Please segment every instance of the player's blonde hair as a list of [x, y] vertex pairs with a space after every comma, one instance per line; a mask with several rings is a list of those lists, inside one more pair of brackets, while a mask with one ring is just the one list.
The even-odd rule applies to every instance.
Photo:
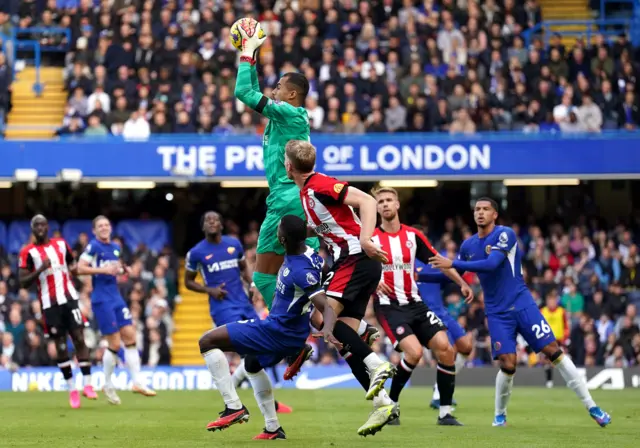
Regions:
[[393, 194], [398, 200], [398, 193], [396, 189], [391, 187], [382, 187], [378, 186], [371, 189], [371, 195], [376, 198], [377, 198], [377, 196], [383, 193], [388, 193]]
[[110, 224], [110, 220], [104, 215], [99, 215], [93, 219], [92, 222], [92, 228], [95, 229], [98, 222], [102, 220], [107, 220]]
[[316, 158], [316, 148], [311, 143], [300, 140], [290, 140], [285, 147], [285, 152], [294, 169], [299, 172], [305, 174], [314, 170]]

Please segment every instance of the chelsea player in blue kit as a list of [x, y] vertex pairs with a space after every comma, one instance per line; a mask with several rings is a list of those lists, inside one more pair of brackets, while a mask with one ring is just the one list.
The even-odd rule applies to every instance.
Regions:
[[496, 202], [489, 198], [479, 198], [474, 206], [474, 218], [479, 232], [463, 242], [458, 259], [453, 262], [439, 254], [430, 259], [430, 264], [437, 268], [455, 268], [460, 271], [477, 272], [484, 292], [485, 312], [487, 317], [494, 358], [499, 360], [500, 368], [496, 380], [495, 411], [493, 426], [505, 426], [507, 407], [513, 385], [513, 379], [516, 369], [516, 339], [518, 332], [535, 352], [543, 352], [558, 370], [569, 388], [573, 390], [588, 410], [591, 417], [603, 428], [611, 422], [611, 417], [597, 406], [590, 394], [584, 380], [580, 375], [571, 359], [563, 354], [548, 324], [534, 301], [522, 275], [521, 254], [514, 231], [508, 227], [495, 225], [498, 214], [498, 207]]
[[121, 343], [125, 344], [124, 358], [132, 380], [132, 392], [147, 396], [155, 396], [156, 392], [146, 387], [138, 381], [141, 364], [140, 355], [136, 346], [136, 332], [132, 323], [131, 312], [119, 292], [116, 276], [124, 272], [126, 268], [121, 264], [121, 247], [111, 241], [112, 226], [108, 218], [101, 215], [93, 219], [93, 230], [95, 237], [87, 246], [79, 260], [78, 267], [78, 275], [92, 275], [92, 288], [91, 299], [92, 309], [100, 331], [107, 341], [109, 347], [104, 353], [102, 359], [105, 377], [104, 393], [108, 401], [118, 406], [121, 402], [112, 383], [112, 375], [116, 366]]
[[332, 333], [338, 316], [328, 304], [321, 282], [321, 271], [324, 263], [322, 259], [313, 249], [306, 246], [307, 229], [306, 222], [294, 215], [286, 215], [281, 220], [277, 233], [279, 242], [285, 247], [285, 258], [278, 274], [275, 296], [270, 314], [265, 320], [253, 319], [229, 323], [205, 333], [199, 341], [199, 347], [216, 386], [224, 399], [225, 407], [218, 419], [208, 424], [207, 429], [212, 431], [225, 429], [234, 424], [248, 421], [250, 414], [239, 398], [232, 380], [225, 352], [236, 352], [245, 356], [245, 368], [257, 402], [265, 420], [265, 429], [255, 439], [271, 440], [287, 438], [277, 418], [271, 382], [264, 368], [275, 365], [288, 356], [296, 355], [305, 343], [310, 331], [310, 316], [313, 304], [323, 315], [324, 322], [323, 333], [325, 341], [341, 346]]
[[[260, 320], [244, 288], [243, 281], [251, 284], [251, 273], [246, 262], [242, 245], [238, 239], [230, 236], [222, 235], [223, 227], [221, 216], [216, 211], [207, 211], [201, 219], [201, 227], [205, 238], [197, 244], [187, 253], [184, 280], [185, 286], [191, 291], [209, 294], [209, 304], [211, 317], [216, 326], [221, 326], [229, 323], [246, 320]], [[232, 377], [236, 388], [247, 378], [244, 361], [236, 369]], [[276, 401], [276, 408], [279, 413], [288, 413], [292, 411], [290, 407]], [[199, 272], [203, 280], [204, 285], [195, 281]]]

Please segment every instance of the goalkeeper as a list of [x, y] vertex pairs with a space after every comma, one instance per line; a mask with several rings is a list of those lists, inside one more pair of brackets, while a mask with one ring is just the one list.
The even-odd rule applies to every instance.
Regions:
[[[277, 274], [284, 260], [284, 248], [277, 239], [277, 228], [283, 216], [293, 214], [306, 221], [297, 186], [287, 176], [284, 164], [285, 144], [291, 140], [299, 140], [310, 141], [310, 128], [308, 115], [304, 105], [309, 89], [309, 83], [304, 75], [293, 72], [283, 75], [277, 84], [270, 99], [261, 93], [254, 58], [257, 49], [267, 37], [258, 38], [260, 23], [247, 19], [242, 19], [239, 28], [243, 42], [235, 90], [235, 97], [252, 109], [270, 119], [263, 136], [263, 156], [265, 173], [270, 192], [267, 198], [267, 213], [260, 229], [257, 250], [257, 255], [253, 278], [256, 287], [262, 295], [268, 308], [271, 309], [277, 278]], [[307, 245], [318, 250], [319, 242], [317, 236], [306, 240]]]

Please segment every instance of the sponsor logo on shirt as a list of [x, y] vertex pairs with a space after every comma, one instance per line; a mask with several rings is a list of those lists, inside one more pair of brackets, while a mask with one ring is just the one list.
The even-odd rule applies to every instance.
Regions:
[[229, 247], [228, 246], [227, 251], [229, 254], [233, 254], [235, 251], [236, 250], [235, 247]]
[[344, 188], [344, 184], [342, 184], [338, 183], [334, 185], [334, 188], [333, 188], [336, 194], [340, 194], [340, 193], [343, 189]]

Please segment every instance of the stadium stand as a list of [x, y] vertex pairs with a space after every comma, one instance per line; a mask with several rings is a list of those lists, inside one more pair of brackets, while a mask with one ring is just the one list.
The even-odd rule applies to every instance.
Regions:
[[[254, 114], [248, 114], [232, 97], [237, 56], [228, 39], [228, 27], [242, 15], [253, 15], [263, 22], [270, 37], [259, 53], [262, 84], [267, 94], [284, 71], [299, 70], [311, 79], [311, 94], [307, 104], [315, 132], [337, 133], [424, 131], [469, 133], [492, 130], [552, 130], [596, 132], [613, 128], [635, 129], [640, 121], [636, 108], [634, 50], [623, 29], [585, 21], [591, 13], [583, 0], [559, 8], [554, 2], [532, 0], [438, 1], [277, 1], [271, 10], [262, 2], [204, 1], [109, 3], [52, 0], [47, 2], [23, 2], [15, 13], [20, 27], [71, 25], [70, 39], [59, 33], [31, 33], [50, 51], [70, 50], [64, 55], [64, 76], [68, 99], [57, 135], [121, 135], [139, 137], [169, 133], [260, 133], [264, 123]], [[575, 20], [570, 22], [542, 22], [542, 18]], [[23, 112], [16, 102], [14, 123]]]

